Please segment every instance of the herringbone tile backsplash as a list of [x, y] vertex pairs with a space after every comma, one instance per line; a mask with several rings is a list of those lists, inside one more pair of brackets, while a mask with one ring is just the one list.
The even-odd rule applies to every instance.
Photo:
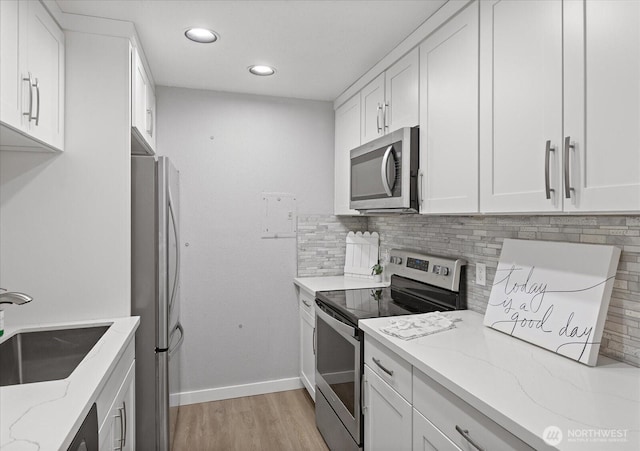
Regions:
[[[351, 230], [376, 231], [380, 234], [380, 249], [400, 247], [440, 255], [465, 258], [468, 262], [467, 292], [468, 308], [481, 313], [485, 311], [504, 238], [510, 238], [614, 245], [621, 248], [622, 252], [604, 330], [601, 353], [636, 366], [640, 366], [640, 216], [474, 216], [470, 217], [406, 215], [363, 217], [340, 217], [325, 215], [307, 215], [298, 217], [298, 276], [335, 275], [342, 274], [346, 234]], [[475, 283], [475, 263], [485, 263], [487, 267], [487, 286], [480, 286]]]

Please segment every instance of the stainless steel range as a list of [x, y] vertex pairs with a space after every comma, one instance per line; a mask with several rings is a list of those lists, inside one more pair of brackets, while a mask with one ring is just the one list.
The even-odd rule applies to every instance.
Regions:
[[364, 448], [364, 426], [361, 404], [364, 346], [363, 332], [358, 328], [358, 321], [367, 318], [402, 315], [435, 311], [448, 311], [466, 308], [465, 285], [465, 260], [447, 258], [395, 249], [390, 251], [390, 262], [385, 270], [391, 274], [391, 287], [380, 289], [349, 290], [318, 292], [316, 300], [316, 424], [329, 448], [334, 451], [357, 450]]

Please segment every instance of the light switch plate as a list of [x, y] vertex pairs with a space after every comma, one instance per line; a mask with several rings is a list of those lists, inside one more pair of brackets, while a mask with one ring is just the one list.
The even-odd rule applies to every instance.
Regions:
[[486, 264], [481, 263], [477, 263], [476, 266], [476, 284], [483, 286], [487, 285], [486, 284]]

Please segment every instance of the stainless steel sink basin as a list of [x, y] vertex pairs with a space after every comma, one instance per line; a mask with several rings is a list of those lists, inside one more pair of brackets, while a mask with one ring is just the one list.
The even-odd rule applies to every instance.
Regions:
[[99, 326], [97, 327], [79, 328], [43, 331], [36, 331], [19, 333], [0, 344], [0, 386], [23, 384], [63, 379], [69, 376], [110, 326]]

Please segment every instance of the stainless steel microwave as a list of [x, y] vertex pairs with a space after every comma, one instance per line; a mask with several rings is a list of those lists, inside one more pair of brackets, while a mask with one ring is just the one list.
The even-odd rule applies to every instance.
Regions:
[[419, 127], [407, 127], [388, 134], [354, 149], [350, 153], [350, 208], [358, 210], [365, 214], [382, 213], [418, 213], [418, 189], [417, 185], [419, 164]]

